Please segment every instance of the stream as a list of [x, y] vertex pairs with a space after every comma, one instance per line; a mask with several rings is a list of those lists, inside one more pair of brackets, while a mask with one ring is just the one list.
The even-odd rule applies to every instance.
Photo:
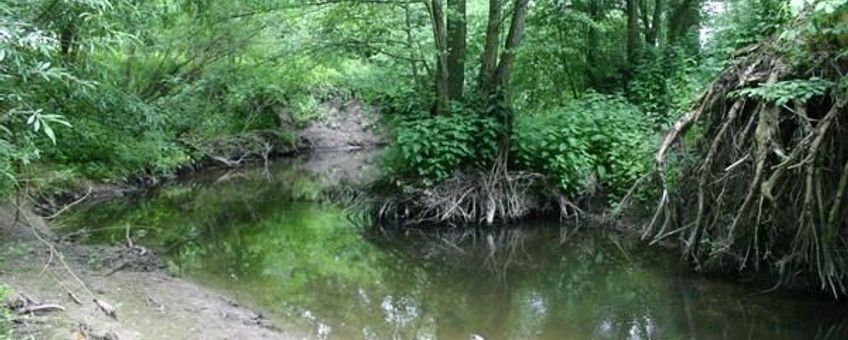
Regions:
[[583, 225], [579, 231], [555, 221], [533, 221], [509, 228], [466, 230], [387, 232], [355, 225], [344, 208], [321, 199], [324, 189], [362, 180], [374, 175], [373, 154], [365, 152], [334, 152], [275, 162], [268, 168], [259, 167], [228, 172], [212, 169], [148, 192], [78, 208], [60, 221], [66, 231], [84, 231], [84, 243], [122, 244], [129, 229], [133, 240], [160, 253], [169, 272], [206, 286], [258, 311], [280, 327], [297, 327], [321, 339], [843, 339], [848, 338], [848, 309], [821, 297], [768, 293], [689, 272], [672, 251], [647, 247], [628, 236]]

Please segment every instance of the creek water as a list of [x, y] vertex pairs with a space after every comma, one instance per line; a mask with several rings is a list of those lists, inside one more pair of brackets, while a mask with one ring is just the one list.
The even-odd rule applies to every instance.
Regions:
[[672, 251], [646, 247], [627, 236], [584, 225], [579, 231], [554, 221], [536, 221], [509, 228], [475, 230], [384, 232], [350, 223], [349, 212], [332, 203], [321, 203], [322, 190], [371, 174], [370, 155], [359, 153], [326, 153], [307, 158], [277, 162], [269, 168], [246, 169], [235, 172], [208, 171], [146, 193], [82, 207], [63, 218], [62, 224], [69, 230], [82, 231], [86, 242], [123, 244], [128, 226], [134, 241], [156, 250], [165, 260], [168, 271], [218, 291], [265, 314], [276, 326], [302, 328], [316, 338], [345, 339], [848, 339], [848, 309], [820, 297], [789, 296], [763, 292], [724, 281], [707, 279], [689, 272]]

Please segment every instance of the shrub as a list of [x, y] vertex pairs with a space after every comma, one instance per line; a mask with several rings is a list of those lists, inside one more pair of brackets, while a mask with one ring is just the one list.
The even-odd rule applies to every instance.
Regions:
[[518, 168], [541, 173], [550, 177], [568, 194], [577, 195], [593, 191], [598, 185], [613, 198], [621, 196], [650, 165], [651, 137], [650, 129], [642, 120], [642, 113], [638, 108], [619, 97], [590, 94], [581, 99], [563, 107], [535, 114], [519, 115], [515, 124], [513, 147], [514, 163]]
[[455, 171], [469, 165], [478, 165], [493, 158], [496, 151], [496, 140], [497, 124], [494, 119], [456, 109], [452, 114], [418, 118], [397, 122], [394, 128], [394, 141], [384, 157], [384, 165], [389, 176], [398, 179], [412, 180], [420, 184], [429, 185], [447, 178]]

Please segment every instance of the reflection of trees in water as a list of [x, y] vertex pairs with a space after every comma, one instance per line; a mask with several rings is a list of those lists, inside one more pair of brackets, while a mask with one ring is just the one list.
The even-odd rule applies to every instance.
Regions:
[[[432, 287], [430, 296], [449, 295], [431, 302], [440, 304], [432, 309], [444, 314], [436, 317], [440, 328], [450, 328], [451, 309], [462, 311], [462, 325], [439, 334], [454, 336], [466, 336], [475, 331], [484, 337], [524, 339], [541, 338], [561, 338], [565, 333], [574, 337], [629, 338], [655, 338], [659, 334], [652, 308], [663, 306], [657, 278], [642, 272], [651, 271], [629, 261], [622, 245], [614, 246], [609, 242], [590, 237], [576, 237], [570, 242], [560, 243], [562, 232], [556, 228], [498, 229], [387, 232], [381, 236], [383, 246], [399, 252], [426, 269], [431, 280], [448, 287]], [[478, 313], [485, 316], [469, 317]]]
[[504, 275], [516, 258], [521, 255], [530, 256], [524, 251], [528, 238], [528, 233], [525, 229], [513, 228], [495, 229], [437, 230], [429, 231], [410, 229], [402, 231], [392, 230], [382, 230], [378, 233], [373, 231], [370, 237], [375, 243], [386, 245], [400, 251], [413, 260], [442, 261], [443, 265], [451, 266], [472, 267], [476, 264], [479, 269], [484, 269], [494, 274]]
[[431, 283], [427, 290], [424, 317], [435, 315], [438, 332], [443, 338], [465, 337], [474, 332], [487, 338], [540, 339], [575, 338], [619, 339], [656, 339], [660, 338], [707, 339], [765, 338], [772, 339], [812, 338], [818, 332], [818, 338], [846, 338], [845, 321], [814, 316], [816, 304], [810, 304], [796, 311], [797, 301], [785, 300], [785, 305], [771, 303], [770, 296], [752, 297], [748, 291], [733, 285], [691, 277], [676, 271], [676, 259], [657, 254], [614, 234], [591, 235], [592, 231], [575, 235], [559, 244], [560, 230], [555, 228], [543, 229], [526, 228], [522, 229], [489, 229], [469, 231], [452, 230], [388, 232], [381, 234], [375, 242], [425, 269]]
[[251, 296], [274, 312], [290, 310], [318, 330], [339, 338], [467, 338], [474, 333], [489, 339], [507, 338], [524, 339], [597, 338], [601, 339], [712, 338], [810, 338], [816, 331], [819, 339], [842, 339], [847, 331], [845, 315], [817, 316], [814, 304], [793, 312], [754, 302], [738, 290], [730, 290], [671, 274], [672, 261], [658, 260], [651, 252], [614, 235], [583, 232], [569, 235], [570, 228], [535, 226], [465, 230], [431, 230], [382, 231], [369, 229], [364, 243], [357, 230], [344, 223], [341, 211], [311, 203], [295, 203], [293, 182], [263, 179], [165, 187], [150, 199], [99, 206], [79, 218], [81, 222], [98, 221], [103, 228], [114, 226], [115, 235], [99, 237], [123, 240], [124, 224], [133, 225], [133, 234], [170, 249], [170, 259], [178, 267], [200, 272], [210, 283]]

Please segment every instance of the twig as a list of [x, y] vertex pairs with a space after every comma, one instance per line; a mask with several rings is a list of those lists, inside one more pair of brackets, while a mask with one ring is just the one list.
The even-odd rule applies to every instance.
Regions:
[[126, 225], [125, 223], [125, 236], [127, 244], [127, 245], [129, 248], [133, 248], [134, 246], [133, 242], [131, 238], [131, 226], [128, 222]]
[[90, 185], [87, 192], [84, 196], [77, 200], [68, 204], [53, 214], [43, 218], [46, 220], [50, 220], [55, 218], [74, 206], [82, 202], [88, 198], [92, 192], [92, 188]]
[[68, 290], [66, 290], [66, 291], [68, 295], [76, 304], [81, 305], [82, 305], [82, 303], [80, 299], [72, 292]]

